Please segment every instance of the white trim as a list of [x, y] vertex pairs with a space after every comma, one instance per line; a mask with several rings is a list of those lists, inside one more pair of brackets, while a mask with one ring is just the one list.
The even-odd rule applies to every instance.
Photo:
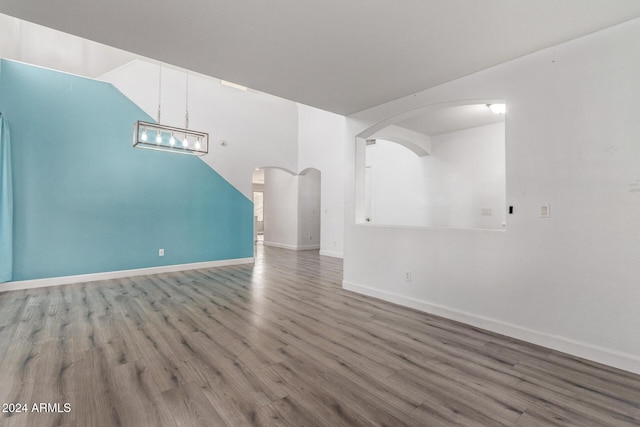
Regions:
[[640, 374], [640, 357], [635, 355], [601, 347], [564, 337], [526, 328], [494, 319], [458, 310], [429, 302], [384, 291], [353, 283], [345, 280], [342, 284], [344, 289], [376, 298], [453, 320], [552, 349], [638, 374]]
[[56, 72], [76, 77], [84, 79], [98, 81], [101, 83], [110, 84], [113, 86], [110, 82], [100, 80], [92, 77], [58, 69], [36, 64], [31, 63], [23, 61], [4, 57], [0, 57], [0, 59], [7, 61], [38, 68]]
[[137, 276], [200, 269], [233, 265], [254, 263], [256, 259], [252, 258], [243, 258], [212, 261], [145, 268], [107, 272], [79, 275], [29, 280], [0, 283], [0, 292], [55, 286], [77, 283], [81, 283]]
[[320, 249], [320, 245], [318, 244], [314, 244], [310, 245], [301, 245], [297, 247], [297, 250], [316, 250]]
[[270, 242], [265, 240], [263, 243], [264, 246], [268, 246], [286, 249], [293, 250], [297, 250], [297, 247], [292, 245], [283, 244], [274, 242]]
[[[135, 63], [140, 63], [158, 66], [158, 61], [141, 55], [134, 54], [131, 52], [126, 52], [135, 56], [127, 62], [113, 69], [108, 71], [93, 79], [108, 83], [112, 83], [107, 80], [110, 75]], [[193, 71], [167, 63], [163, 62], [161, 66], [165, 69], [170, 69], [180, 73], [184, 73], [188, 71], [190, 75], [205, 79], [214, 82], [221, 82], [221, 80], [212, 76]], [[251, 92], [260, 92], [251, 88], [247, 88]]]
[[343, 259], [343, 253], [339, 252], [335, 252], [331, 251], [320, 250], [319, 254], [323, 256], [327, 256], [337, 258]]
[[263, 245], [268, 246], [276, 247], [286, 249], [299, 251], [297, 250], [315, 250], [320, 249], [320, 245], [316, 244], [312, 245], [300, 245], [300, 246], [284, 244], [275, 242], [263, 241]]
[[107, 80], [106, 79], [112, 74], [127, 67], [136, 62], [145, 62], [140, 59], [141, 58], [135, 58], [135, 57], [125, 63], [118, 66], [96, 77], [95, 80], [97, 80], [108, 83], [112, 84], [114, 87], [113, 83]]

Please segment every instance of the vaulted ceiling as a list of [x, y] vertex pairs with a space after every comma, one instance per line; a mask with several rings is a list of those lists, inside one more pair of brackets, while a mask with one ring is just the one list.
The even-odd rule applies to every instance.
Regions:
[[509, 60], [640, 16], [640, 0], [405, 0], [393, 2], [386, 0], [187, 0], [183, 1], [151, 0], [67, 0], [63, 2], [32, 0], [0, 0], [0, 12], [204, 74], [245, 85], [257, 90], [341, 114], [350, 114], [472, 73]]

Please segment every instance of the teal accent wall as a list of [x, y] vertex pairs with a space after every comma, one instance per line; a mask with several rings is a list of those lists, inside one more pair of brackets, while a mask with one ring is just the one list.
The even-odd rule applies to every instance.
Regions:
[[[154, 121], [150, 117], [110, 84], [9, 61], [2, 60], [0, 66], [0, 110], [11, 127], [14, 182], [14, 253], [13, 280], [24, 280], [248, 257], [253, 257], [253, 203], [197, 157], [132, 148], [132, 127], [137, 120]], [[165, 248], [165, 257], [158, 257], [158, 248]]]

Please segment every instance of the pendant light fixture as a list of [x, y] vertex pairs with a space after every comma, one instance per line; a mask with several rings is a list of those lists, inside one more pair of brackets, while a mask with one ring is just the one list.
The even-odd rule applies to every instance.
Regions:
[[194, 131], [189, 129], [189, 76], [187, 72], [186, 76], [185, 117], [185, 127], [181, 128], [173, 127], [161, 124], [161, 104], [162, 82], [162, 64], [159, 68], [158, 103], [157, 123], [141, 121], [137, 121], [134, 126], [133, 133], [133, 147], [149, 149], [191, 155], [201, 156], [208, 153], [208, 133], [204, 132]]

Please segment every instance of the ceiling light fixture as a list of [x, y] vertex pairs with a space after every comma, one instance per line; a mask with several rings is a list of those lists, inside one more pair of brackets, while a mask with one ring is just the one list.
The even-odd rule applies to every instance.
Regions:
[[506, 112], [506, 105], [504, 104], [487, 104], [487, 107], [495, 114], [505, 114]]
[[[141, 121], [137, 121], [134, 126], [133, 133], [133, 147], [184, 154], [200, 156], [204, 155], [208, 153], [208, 145], [209, 135], [205, 132], [194, 131], [189, 129], [189, 76], [187, 72], [186, 77], [186, 90], [185, 127], [181, 128], [173, 127], [161, 124], [161, 99], [162, 77], [162, 66], [160, 66], [159, 75], [159, 86], [157, 123], [153, 123]], [[148, 133], [150, 131], [155, 133], [154, 143], [150, 142]], [[170, 135], [168, 142], [162, 137], [165, 133]], [[180, 144], [176, 144], [176, 137], [183, 142]]]

